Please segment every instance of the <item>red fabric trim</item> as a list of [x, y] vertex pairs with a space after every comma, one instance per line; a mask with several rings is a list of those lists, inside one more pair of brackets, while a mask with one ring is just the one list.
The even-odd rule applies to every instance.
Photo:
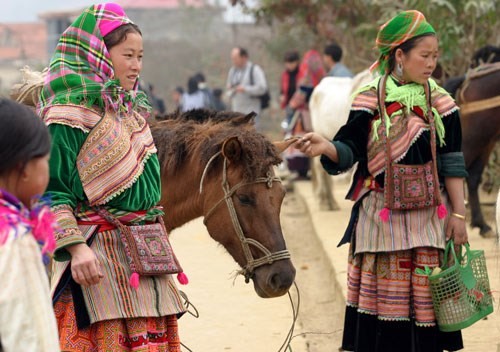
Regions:
[[[387, 113], [389, 117], [390, 116], [397, 111], [403, 108], [405, 106], [398, 102], [394, 102], [385, 108]], [[413, 106], [412, 110], [416, 115], [425, 120], [426, 120], [423, 110], [418, 106]], [[381, 114], [377, 114], [374, 118], [374, 120], [375, 120], [379, 119], [380, 115]]]
[[[281, 94], [286, 96], [289, 88], [290, 76], [288, 72], [288, 71], [285, 70], [282, 74], [281, 79]], [[288, 103], [287, 99], [284, 99], [281, 103], [281, 109], [285, 109]]]

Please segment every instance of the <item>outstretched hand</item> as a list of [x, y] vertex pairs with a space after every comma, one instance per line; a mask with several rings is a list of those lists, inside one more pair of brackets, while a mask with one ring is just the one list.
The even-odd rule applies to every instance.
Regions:
[[303, 153], [310, 157], [315, 157], [324, 154], [328, 156], [333, 160], [332, 156], [335, 155], [336, 157], [336, 152], [335, 148], [331, 142], [324, 137], [317, 133], [311, 132], [306, 134], [294, 144], [294, 147], [299, 150]]

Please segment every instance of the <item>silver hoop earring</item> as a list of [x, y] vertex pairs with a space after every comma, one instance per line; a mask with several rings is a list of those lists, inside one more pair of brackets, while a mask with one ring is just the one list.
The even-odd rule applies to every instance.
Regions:
[[397, 64], [395, 68], [395, 72], [398, 77], [401, 78], [403, 77], [403, 66], [401, 62], [397, 63]]

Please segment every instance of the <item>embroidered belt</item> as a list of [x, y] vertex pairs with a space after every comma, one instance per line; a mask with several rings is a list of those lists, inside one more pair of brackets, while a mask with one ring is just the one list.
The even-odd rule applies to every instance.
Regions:
[[[85, 214], [86, 218], [84, 219], [77, 219], [77, 225], [99, 225], [99, 232], [109, 231], [116, 229], [116, 226], [112, 224], [98, 214], [94, 212], [87, 211]], [[128, 213], [124, 216], [120, 217], [119, 218], [122, 223], [126, 225], [131, 225], [135, 223], [131, 220], [145, 215], [147, 211], [138, 211], [136, 212], [132, 212]], [[145, 223], [154, 223], [154, 221], [145, 221]]]

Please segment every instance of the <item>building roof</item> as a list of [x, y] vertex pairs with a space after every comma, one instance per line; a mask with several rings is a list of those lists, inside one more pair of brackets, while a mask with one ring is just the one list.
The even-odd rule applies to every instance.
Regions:
[[121, 5], [125, 9], [129, 8], [132, 9], [152, 9], [156, 8], [160, 9], [177, 8], [184, 6], [195, 7], [202, 7], [206, 5], [206, 0], [139, 0], [115, 0], [115, 2]]
[[47, 35], [47, 31], [45, 23], [31, 22], [29, 23], [6, 23], [0, 24], [0, 61], [15, 60], [45, 61], [47, 55], [46, 51]]

